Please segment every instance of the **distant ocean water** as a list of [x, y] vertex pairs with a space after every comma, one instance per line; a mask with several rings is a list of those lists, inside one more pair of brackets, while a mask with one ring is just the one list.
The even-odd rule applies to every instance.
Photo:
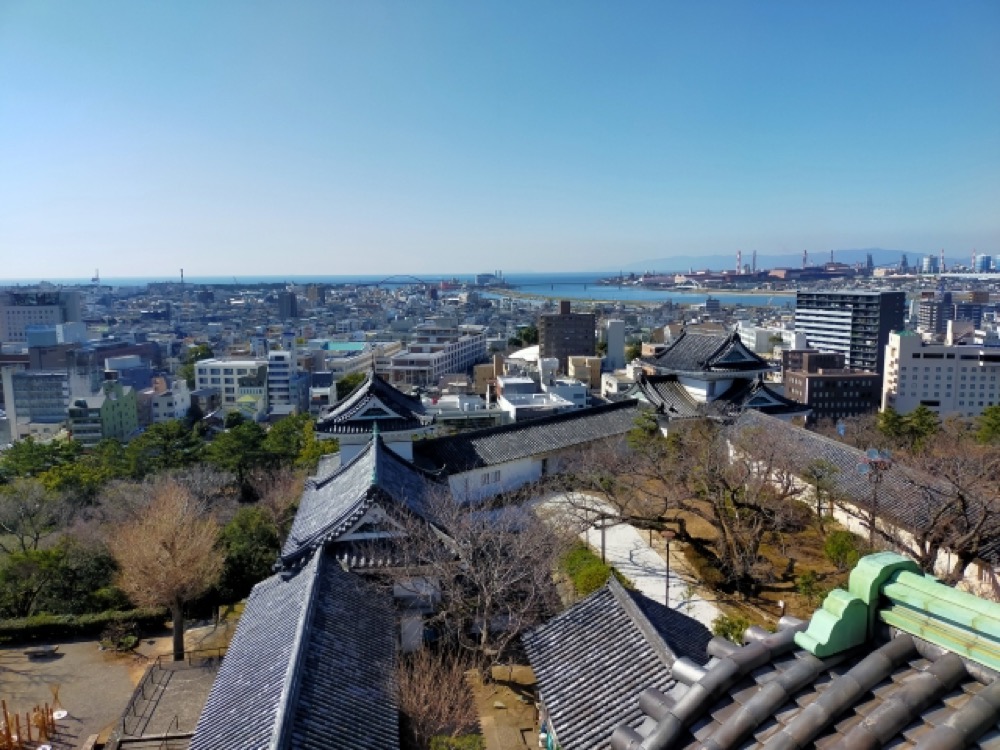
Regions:
[[[709, 292], [664, 291], [628, 286], [606, 286], [598, 283], [613, 274], [593, 272], [571, 272], [567, 273], [531, 273], [505, 274], [503, 279], [517, 291], [525, 294], [585, 301], [660, 302], [672, 301], [684, 304], [696, 304], [706, 301]], [[293, 283], [298, 284], [320, 283], [335, 284], [383, 284], [387, 286], [403, 286], [419, 280], [431, 283], [454, 280], [460, 283], [471, 283], [475, 281], [475, 274], [439, 275], [396, 275], [371, 274], [367, 275], [311, 275], [222, 277], [218, 276], [185, 276], [185, 283], [195, 285], [212, 284], [245, 285]], [[727, 305], [772, 306], [794, 306], [794, 297], [786, 294], [730, 293], [720, 291], [711, 293], [712, 297]], [[178, 282], [180, 277], [110, 277], [101, 279], [101, 286], [144, 286], [151, 283]], [[90, 278], [45, 278], [0, 280], [0, 286], [30, 285], [45, 281], [60, 285], [91, 285]], [[504, 290], [497, 290], [497, 295], [502, 296]]]

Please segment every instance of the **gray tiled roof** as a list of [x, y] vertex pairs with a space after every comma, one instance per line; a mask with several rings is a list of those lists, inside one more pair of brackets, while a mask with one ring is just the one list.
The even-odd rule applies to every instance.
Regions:
[[810, 413], [809, 407], [775, 392], [762, 381], [748, 378], [738, 378], [727, 390], [712, 401], [707, 403], [697, 401], [678, 380], [676, 375], [643, 375], [625, 395], [638, 395], [656, 407], [658, 411], [670, 419], [682, 419], [708, 416], [726, 418], [735, 417], [744, 410], [751, 409], [778, 416], [803, 415]]
[[636, 725], [644, 718], [638, 702], [639, 693], [648, 686], [666, 690], [673, 684], [669, 669], [675, 658], [684, 655], [702, 664], [708, 660], [705, 649], [711, 635], [705, 627], [691, 618], [624, 589], [613, 578], [607, 586], [524, 636], [523, 640], [560, 746], [564, 750], [590, 750], [607, 747], [614, 728], [622, 723]]
[[[788, 630], [742, 647], [710, 665], [704, 679], [710, 690], [679, 685], [670, 695], [660, 717], [639, 728], [638, 737], [646, 736], [644, 748], [663, 750], [790, 748], [808, 747], [844, 749], [886, 747], [904, 749], [918, 747], [937, 727], [952, 726], [951, 741], [930, 743], [926, 748], [997, 747], [1000, 712], [1000, 684], [989, 670], [971, 667], [956, 656], [902, 632], [889, 640], [873, 642], [847, 654], [822, 660], [795, 646]], [[615, 748], [629, 747], [628, 732], [616, 732]], [[974, 695], [987, 700], [973, 701]]]
[[572, 411], [544, 418], [468, 432], [447, 437], [416, 441], [413, 446], [415, 464], [436, 470], [442, 469], [449, 474], [459, 473], [478, 468], [500, 464], [524, 458], [539, 456], [607, 437], [623, 435], [633, 428], [642, 408], [635, 399], [616, 403]]
[[728, 334], [700, 333], [686, 330], [657, 357], [642, 360], [664, 374], [671, 372], [705, 372], [709, 371], [734, 372], [749, 370], [753, 371], [770, 369], [770, 365], [743, 344], [738, 334], [734, 331]]
[[[339, 434], [371, 432], [376, 423], [383, 432], [402, 431], [421, 428], [431, 423], [432, 417], [426, 414], [424, 406], [419, 398], [407, 396], [377, 375], [370, 373], [364, 382], [358, 386], [343, 400], [317, 421], [316, 431]], [[371, 417], [365, 414], [371, 408], [378, 408], [379, 404], [394, 413], [395, 417]]]
[[[805, 468], [815, 461], [824, 461], [838, 468], [830, 478], [835, 494], [859, 508], [870, 509], [872, 498], [872, 486], [867, 477], [859, 473], [858, 468], [864, 457], [864, 452], [806, 429], [782, 422], [773, 417], [753, 411], [746, 411], [739, 418], [733, 429], [752, 430], [764, 435], [779, 435], [781, 448], [785, 460], [793, 467]], [[932, 521], [927, 512], [941, 502], [947, 502], [950, 493], [940, 480], [897, 462], [882, 475], [878, 488], [878, 515], [909, 530], [924, 528]], [[989, 559], [992, 554], [1000, 554], [1000, 539], [986, 539], [979, 551], [981, 559]], [[924, 492], [931, 493], [930, 499]]]
[[190, 746], [191, 750], [292, 750], [346, 746], [367, 750], [391, 750], [398, 747], [398, 715], [392, 683], [395, 643], [392, 607], [387, 599], [320, 551], [296, 572], [273, 576], [254, 587], [200, 717]]
[[336, 468], [331, 475], [314, 477], [307, 480], [291, 530], [282, 549], [282, 559], [287, 562], [335, 539], [357, 522], [378, 498], [401, 503], [414, 512], [421, 513], [431, 483], [436, 481], [433, 476], [411, 464], [386, 446], [382, 438], [376, 437], [347, 464]]

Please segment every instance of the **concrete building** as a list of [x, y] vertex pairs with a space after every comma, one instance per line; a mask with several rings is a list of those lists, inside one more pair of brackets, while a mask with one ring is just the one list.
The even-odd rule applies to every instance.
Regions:
[[282, 321], [294, 320], [299, 318], [298, 302], [296, 294], [291, 291], [282, 291], [277, 294], [278, 306], [278, 319]]
[[191, 393], [184, 379], [177, 379], [170, 382], [163, 376], [153, 377], [151, 387], [137, 393], [137, 399], [140, 425], [156, 424], [186, 418], [191, 405]]
[[487, 359], [485, 327], [477, 325], [458, 325], [446, 320], [438, 319], [425, 322], [414, 327], [409, 341], [405, 349], [390, 357], [388, 380], [395, 385], [411, 385], [425, 387], [436, 385], [441, 377], [447, 373], [468, 372], [475, 365]]
[[838, 353], [804, 352], [802, 356], [802, 363], [800, 369], [789, 369], [784, 371], [785, 396], [808, 406], [811, 410], [810, 420], [837, 419], [870, 413], [878, 409], [881, 399], [881, 376], [876, 373], [844, 369], [844, 354]]
[[568, 358], [573, 355], [592, 356], [596, 353], [595, 335], [596, 323], [595, 315], [591, 313], [571, 313], [571, 303], [567, 300], [561, 300], [559, 313], [548, 313], [540, 316], [538, 322], [539, 346], [539, 356], [543, 358], [555, 358], [559, 360], [559, 365], [563, 373], [568, 372]]
[[239, 377], [256, 376], [263, 370], [264, 386], [266, 391], [267, 360], [255, 359], [224, 359], [212, 358], [199, 361], [195, 365], [195, 373], [196, 389], [216, 388], [219, 392], [221, 408], [226, 412], [235, 410], [239, 387]]
[[944, 343], [926, 343], [916, 334], [907, 332], [891, 333], [886, 350], [886, 368], [882, 396], [882, 408], [892, 408], [904, 415], [923, 405], [942, 416], [959, 415], [970, 417], [978, 416], [986, 407], [1000, 404], [1000, 347], [953, 343], [956, 339], [949, 334]]
[[4, 367], [2, 372], [7, 416], [10, 424], [11, 440], [17, 440], [30, 435], [42, 439], [53, 437], [65, 426], [70, 397], [69, 380], [67, 372], [22, 370], [12, 367]]
[[81, 296], [79, 291], [47, 290], [8, 290], [0, 292], [0, 342], [27, 342], [27, 329], [32, 326], [52, 326], [65, 323], [81, 321]]
[[606, 361], [606, 368], [609, 370], [623, 369], [625, 365], [625, 344], [626, 338], [625, 321], [614, 319], [606, 320], [606, 326], [605, 331], [607, 347]]
[[292, 352], [283, 350], [273, 350], [268, 353], [267, 392], [269, 411], [274, 414], [283, 416], [296, 412], [299, 406], [295, 385], [297, 378], [295, 358]]
[[75, 398], [68, 408], [68, 420], [72, 437], [80, 442], [86, 447], [92, 447], [105, 438], [126, 442], [138, 431], [138, 414], [136, 394], [134, 389], [114, 380], [104, 382], [102, 390], [98, 395]]
[[796, 297], [795, 330], [805, 334], [809, 346], [823, 351], [837, 351], [846, 354], [846, 364], [850, 369], [882, 372], [885, 348], [890, 332], [904, 328], [905, 312], [905, 292], [899, 291], [798, 291]]

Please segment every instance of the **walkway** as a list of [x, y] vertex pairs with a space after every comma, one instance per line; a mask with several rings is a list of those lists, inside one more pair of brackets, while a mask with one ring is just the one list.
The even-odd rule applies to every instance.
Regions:
[[[628, 524], [613, 524], [604, 529], [605, 560], [629, 580], [638, 591], [661, 604], [665, 602], [665, 584], [666, 568], [664, 556], [652, 548], [648, 542], [648, 531], [641, 531]], [[541, 514], [556, 513], [560, 522], [572, 524], [584, 529], [578, 535], [599, 555], [601, 550], [601, 524], [594, 525], [587, 517], [596, 518], [598, 513], [614, 514], [613, 508], [599, 498], [578, 493], [559, 493], [542, 498], [536, 505]], [[710, 628], [721, 612], [693, 575], [679, 550], [673, 544], [670, 555], [669, 606], [690, 616]]]

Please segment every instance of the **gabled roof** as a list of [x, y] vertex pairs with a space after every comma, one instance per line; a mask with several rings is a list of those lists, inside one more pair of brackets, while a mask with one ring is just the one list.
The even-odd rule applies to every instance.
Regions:
[[734, 416], [746, 410], [752, 410], [775, 416], [805, 416], [812, 410], [806, 405], [788, 398], [774, 391], [763, 381], [755, 380], [735, 383], [724, 393], [711, 403], [711, 406], [721, 411], [726, 416]]
[[725, 373], [754, 372], [772, 369], [768, 363], [744, 345], [735, 330], [727, 335], [685, 331], [658, 356], [642, 361], [653, 368], [660, 374], [711, 372]]
[[608, 585], [523, 637], [525, 647], [538, 681], [542, 698], [561, 747], [565, 750], [588, 750], [607, 747], [612, 732], [619, 724], [637, 725], [643, 718], [638, 699], [641, 690], [650, 686], [667, 691], [674, 683], [669, 668], [678, 657], [685, 656], [703, 665], [708, 659], [705, 649], [711, 635], [705, 626], [687, 616], [625, 589], [612, 577]]
[[426, 414], [421, 399], [404, 394], [376, 374], [370, 373], [364, 382], [358, 386], [343, 400], [317, 421], [316, 429], [320, 432], [342, 434], [371, 432], [376, 423], [381, 431], [401, 431], [417, 429], [429, 425], [433, 418]]
[[393, 686], [395, 635], [393, 608], [386, 595], [368, 586], [361, 577], [345, 572], [336, 562], [320, 551], [296, 572], [272, 576], [254, 587], [195, 730], [190, 750], [316, 750], [345, 745], [362, 750], [393, 750], [398, 747], [398, 712]]
[[282, 562], [288, 564], [346, 532], [379, 500], [401, 505], [418, 514], [422, 513], [429, 489], [429, 485], [438, 481], [434, 475], [415, 466], [387, 447], [381, 437], [377, 436], [348, 463], [335, 469], [331, 474], [307, 479], [294, 521], [281, 553]]
[[519, 459], [539, 456], [604, 438], [623, 435], [633, 428], [642, 408], [635, 399], [567, 412], [538, 419], [463, 433], [452, 436], [417, 441], [413, 443], [414, 461], [418, 465], [452, 474], [505, 463]]
[[724, 418], [732, 418], [749, 409], [783, 417], [805, 415], [810, 412], [809, 407], [775, 392], [762, 381], [742, 378], [733, 383], [726, 391], [708, 403], [699, 402], [693, 397], [675, 375], [643, 375], [622, 395], [643, 398], [669, 419], [693, 418], [710, 416]]

